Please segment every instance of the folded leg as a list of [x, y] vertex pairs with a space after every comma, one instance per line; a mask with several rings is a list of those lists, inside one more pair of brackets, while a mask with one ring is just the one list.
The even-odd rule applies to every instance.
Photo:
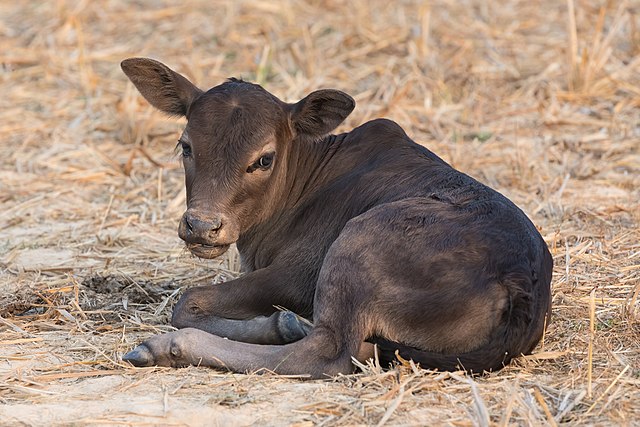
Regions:
[[193, 319], [188, 322], [184, 321], [178, 324], [173, 322], [178, 328], [193, 328], [236, 341], [258, 344], [284, 344], [296, 341], [307, 335], [311, 329], [311, 324], [294, 313], [289, 311], [277, 311], [270, 316], [259, 316], [245, 320], [227, 319], [209, 315]]

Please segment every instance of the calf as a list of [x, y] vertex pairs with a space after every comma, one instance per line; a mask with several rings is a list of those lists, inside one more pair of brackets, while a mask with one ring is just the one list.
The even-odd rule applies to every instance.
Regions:
[[[550, 309], [551, 254], [539, 233], [522, 211], [502, 195], [453, 168], [429, 150], [413, 142], [395, 122], [382, 119], [370, 121], [345, 134], [329, 135], [354, 109], [355, 101], [338, 90], [318, 90], [293, 105], [283, 102], [259, 86], [233, 78], [205, 92], [158, 61], [136, 58], [123, 61], [121, 67], [148, 102], [165, 113], [187, 117], [187, 125], [179, 141], [186, 178], [187, 208], [179, 225], [179, 235], [195, 256], [215, 259], [236, 242], [244, 275], [225, 284], [188, 288], [174, 309], [172, 324], [180, 330], [150, 338], [122, 358], [137, 366], [169, 366], [202, 365], [242, 372], [265, 369], [284, 374], [306, 374], [314, 378], [353, 371], [352, 357], [370, 357], [375, 343], [382, 363], [389, 364], [397, 354], [432, 369], [447, 370], [463, 369], [476, 373], [500, 369], [514, 357], [531, 351], [541, 338]], [[314, 321], [311, 325], [293, 313]], [[291, 311], [276, 311], [276, 305]]]

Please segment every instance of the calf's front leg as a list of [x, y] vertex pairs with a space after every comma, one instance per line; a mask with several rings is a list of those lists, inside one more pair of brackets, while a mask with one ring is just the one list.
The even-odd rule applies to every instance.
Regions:
[[296, 341], [307, 335], [311, 329], [311, 323], [290, 311], [277, 311], [270, 316], [259, 316], [245, 320], [227, 319], [209, 315], [189, 322], [181, 323], [175, 321], [171, 323], [180, 329], [192, 327], [225, 338], [246, 343], [263, 344], [284, 344]]
[[216, 285], [210, 285], [191, 288], [184, 293], [174, 309], [172, 320], [172, 325], [180, 329], [191, 327], [237, 341], [260, 344], [283, 344], [299, 340], [309, 332], [310, 326], [306, 321], [290, 311], [277, 311], [274, 306], [282, 306], [303, 313], [309, 311], [310, 302], [305, 302], [304, 297], [310, 292], [304, 292], [305, 281], [298, 281], [294, 286], [282, 284], [283, 278], [287, 277], [284, 272], [280, 273], [277, 267], [270, 267], [252, 272], [232, 281]]

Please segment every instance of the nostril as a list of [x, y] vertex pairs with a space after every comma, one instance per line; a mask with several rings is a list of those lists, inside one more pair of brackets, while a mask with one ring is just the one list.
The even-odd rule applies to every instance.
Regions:
[[185, 216], [184, 221], [188, 231], [191, 232], [193, 231], [193, 227], [191, 222], [188, 216]]
[[216, 231], [220, 229], [222, 225], [222, 223], [220, 219], [218, 218], [216, 218], [212, 220], [211, 225], [211, 229], [212, 231]]

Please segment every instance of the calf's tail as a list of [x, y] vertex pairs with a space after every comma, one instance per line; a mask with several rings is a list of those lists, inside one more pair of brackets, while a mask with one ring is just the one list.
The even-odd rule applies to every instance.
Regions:
[[445, 354], [423, 350], [377, 337], [372, 337], [369, 341], [378, 346], [378, 355], [381, 365], [385, 366], [397, 360], [396, 353], [403, 359], [411, 359], [424, 368], [445, 371], [463, 370], [475, 374], [498, 370], [507, 365], [514, 357], [531, 352], [542, 337], [550, 311], [550, 287], [552, 262], [551, 255], [545, 250], [544, 268], [539, 277], [534, 277], [529, 273], [514, 273], [504, 278], [502, 283], [508, 291], [508, 303], [499, 326], [484, 345], [474, 350], [459, 354]]

